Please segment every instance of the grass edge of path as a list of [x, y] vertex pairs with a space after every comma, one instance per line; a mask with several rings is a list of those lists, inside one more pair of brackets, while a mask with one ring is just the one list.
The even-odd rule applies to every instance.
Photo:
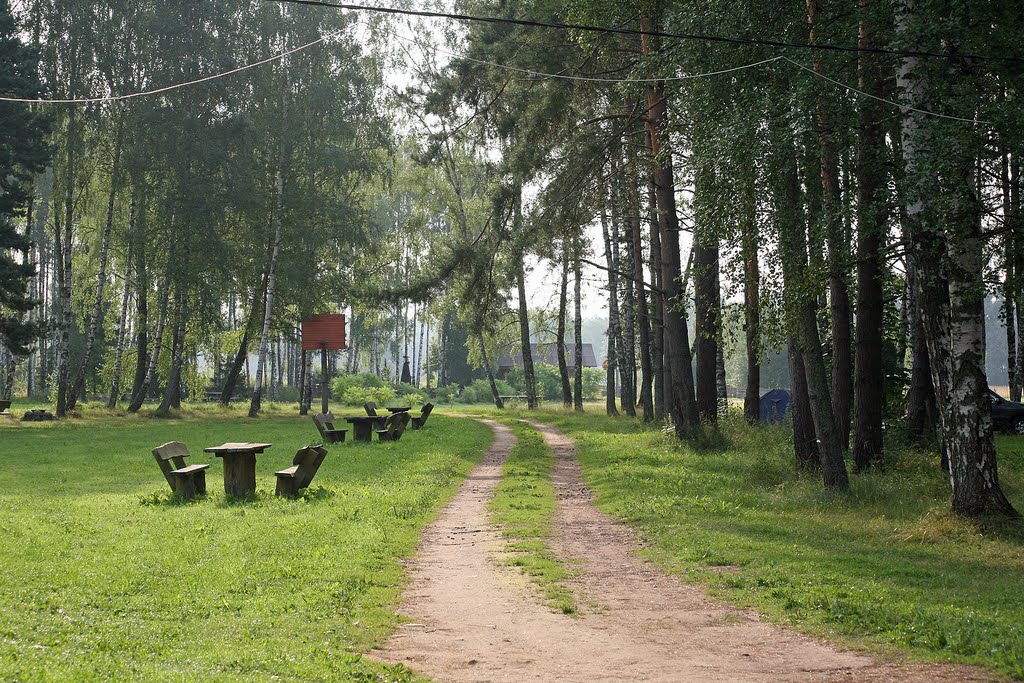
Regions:
[[499, 528], [506, 543], [505, 548], [508, 554], [506, 564], [517, 567], [541, 590], [548, 605], [556, 611], [572, 616], [579, 612], [575, 594], [565, 583], [574, 573], [550, 547], [549, 540], [552, 536], [557, 503], [551, 475], [554, 465], [554, 455], [537, 429], [517, 420], [500, 420], [514, 431], [517, 441], [502, 468], [502, 476], [488, 505], [491, 521]]

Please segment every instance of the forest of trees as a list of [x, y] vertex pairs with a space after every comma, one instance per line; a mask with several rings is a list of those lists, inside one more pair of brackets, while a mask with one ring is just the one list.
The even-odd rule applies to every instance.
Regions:
[[[894, 420], [909, 440], [942, 450], [956, 513], [1017, 515], [1000, 489], [986, 388], [1005, 383], [1018, 401], [1024, 384], [1024, 233], [1020, 202], [1024, 5], [990, 0], [808, 0], [804, 2], [460, 1], [450, 10], [500, 21], [409, 20], [292, 3], [254, 1], [23, 0], [6, 11], [0, 58], [11, 64], [37, 60], [35, 85], [2, 81], [7, 98], [95, 101], [74, 104], [1, 102], [2, 115], [46, 139], [46, 148], [3, 157], [11, 182], [0, 208], [0, 311], [5, 342], [2, 393], [47, 398], [62, 417], [93, 396], [136, 412], [152, 397], [163, 414], [214, 386], [225, 403], [244, 393], [255, 415], [265, 394], [309, 408], [314, 359], [299, 349], [297, 321], [308, 313], [347, 312], [351, 349], [330, 360], [336, 369], [397, 377], [406, 357], [411, 358], [414, 384], [427, 389], [460, 381], [466, 363], [483, 370], [500, 405], [492, 370], [499, 348], [523, 349], [523, 379], [531, 408], [538, 399], [528, 341], [544, 334], [558, 346], [563, 405], [583, 410], [582, 359], [566, 358], [582, 335], [584, 275], [598, 271], [608, 300], [606, 411], [669, 422], [680, 439], [699, 440], [718, 420], [727, 386], [725, 355], [739, 347], [746, 356], [744, 415], [757, 421], [761, 363], [768, 351], [787, 350], [796, 463], [820, 471], [825, 488], [846, 490], [852, 473], [884, 467]], [[1006, 377], [985, 377], [985, 295], [1001, 297], [1009, 371]], [[559, 274], [552, 310], [528, 310], [531, 264]], [[242, 72], [140, 97], [109, 98], [188, 82], [266, 60]]]

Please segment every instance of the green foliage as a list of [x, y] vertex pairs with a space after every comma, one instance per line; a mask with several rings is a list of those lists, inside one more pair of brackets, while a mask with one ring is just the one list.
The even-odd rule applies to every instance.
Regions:
[[389, 386], [369, 387], [356, 385], [349, 388], [337, 397], [343, 404], [351, 406], [361, 406], [368, 402], [372, 402], [381, 407], [392, 403], [396, 396], [395, 389]]
[[605, 387], [606, 372], [600, 368], [583, 368], [583, 391], [584, 399], [589, 400], [595, 400], [601, 397]]
[[[480, 379], [475, 381], [463, 388], [462, 392], [461, 401], [470, 404], [493, 404], [494, 400], [489, 381]], [[510, 395], [516, 392], [509, 383], [502, 380], [496, 380], [499, 395]]]
[[350, 374], [345, 373], [335, 377], [331, 384], [332, 391], [335, 396], [340, 396], [346, 393], [350, 389], [355, 387], [366, 388], [378, 388], [386, 386], [385, 380], [372, 373]]
[[[0, 670], [8, 680], [106, 680], [167, 681], [209, 681], [289, 680], [416, 681], [407, 668], [383, 664], [357, 654], [381, 644], [401, 621], [393, 611], [406, 575], [400, 560], [414, 552], [421, 528], [431, 520], [490, 442], [488, 429], [476, 423], [432, 415], [432, 428], [396, 444], [348, 444], [333, 446], [306, 495], [292, 501], [273, 497], [274, 471], [289, 465], [296, 449], [317, 437], [310, 421], [289, 415], [250, 420], [240, 411], [211, 406], [184, 409], [181, 420], [155, 421], [139, 416], [123, 417], [85, 406], [83, 419], [44, 425], [0, 424], [0, 437], [9, 466], [0, 473], [0, 502], [5, 512], [0, 548], [7, 587], [0, 595]], [[223, 494], [221, 460], [204, 457], [202, 447], [232, 440], [261, 440], [275, 444], [257, 462], [258, 492], [252, 501], [228, 502]], [[184, 439], [196, 463], [210, 462], [208, 498], [184, 504], [174, 500], [150, 452], [154, 445]]]
[[451, 405], [455, 400], [457, 396], [458, 387], [453, 385], [448, 385], [437, 388], [435, 392], [436, 398], [440, 401]]

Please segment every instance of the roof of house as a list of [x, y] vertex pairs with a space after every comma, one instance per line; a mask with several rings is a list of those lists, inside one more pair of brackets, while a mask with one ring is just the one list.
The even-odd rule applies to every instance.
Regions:
[[[556, 344], [552, 343], [537, 344], [531, 342], [531, 354], [534, 361], [558, 366], [557, 349]], [[509, 348], [500, 352], [498, 358], [498, 369], [509, 369], [522, 366], [522, 355], [521, 350], [512, 355]], [[598, 367], [592, 344], [583, 342], [582, 347], [583, 367]], [[575, 345], [567, 343], [566, 352], [568, 367], [574, 367]]]

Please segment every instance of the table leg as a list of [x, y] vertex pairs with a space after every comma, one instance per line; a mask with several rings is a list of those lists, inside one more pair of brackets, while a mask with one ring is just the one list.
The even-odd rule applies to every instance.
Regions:
[[372, 428], [375, 423], [370, 421], [362, 421], [354, 423], [354, 439], [360, 441], [372, 441]]
[[243, 498], [256, 490], [256, 455], [252, 453], [224, 454], [224, 473], [225, 493], [238, 498]]

